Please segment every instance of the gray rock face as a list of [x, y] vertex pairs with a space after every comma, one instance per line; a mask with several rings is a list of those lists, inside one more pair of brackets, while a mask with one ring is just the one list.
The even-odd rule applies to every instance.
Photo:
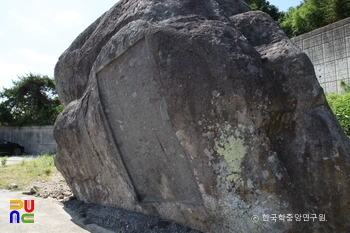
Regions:
[[[350, 230], [350, 205], [349, 190], [350, 142], [340, 127], [326, 102], [322, 88], [318, 84], [311, 62], [285, 35], [268, 15], [261, 12], [251, 12], [243, 0], [190, 0], [178, 1], [168, 0], [150, 1], [124, 0], [114, 6], [81, 34], [63, 54], [56, 66], [55, 75], [59, 96], [65, 108], [56, 121], [55, 132], [58, 148], [55, 163], [78, 199], [150, 215], [156, 215], [205, 232], [345, 232]], [[278, 215], [294, 216], [283, 221]], [[305, 215], [297, 222], [296, 214]], [[319, 217], [325, 215], [326, 221]]]

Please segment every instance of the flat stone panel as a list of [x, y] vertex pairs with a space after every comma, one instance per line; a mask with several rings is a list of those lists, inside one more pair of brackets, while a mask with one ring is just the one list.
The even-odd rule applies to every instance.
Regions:
[[305, 49], [304, 52], [307, 54], [311, 61], [313, 60], [313, 49], [311, 48], [307, 48], [309, 49]]
[[335, 59], [339, 59], [347, 57], [346, 56], [346, 47], [345, 38], [341, 38], [334, 40]]
[[337, 87], [334, 82], [328, 82], [327, 84], [328, 88], [327, 89], [328, 93], [337, 93]]
[[308, 39], [304, 39], [303, 42], [303, 50], [305, 51], [312, 47], [311, 40], [311, 38], [306, 38]]
[[[318, 80], [325, 90], [334, 90], [335, 86], [339, 85], [339, 80], [346, 80], [350, 79], [350, 27], [350, 18], [338, 21], [338, 22], [299, 36], [292, 39], [305, 53], [307, 53], [312, 62], [315, 67], [315, 71], [317, 75]], [[329, 82], [337, 82], [333, 86]], [[302, 45], [307, 47], [303, 49]], [[323, 72], [319, 70], [323, 68]], [[328, 86], [326, 87], [326, 82]]]
[[346, 51], [347, 57], [350, 57], [350, 36], [349, 36], [345, 38], [346, 47]]
[[323, 64], [318, 64], [320, 65], [314, 65], [314, 68], [316, 76], [318, 80], [321, 85], [327, 81], [324, 74], [324, 68]]
[[323, 83], [322, 86], [322, 87], [324, 91], [324, 93], [330, 93], [328, 90], [328, 88], [327, 83]]
[[31, 127], [20, 127], [22, 128], [14, 127], [0, 127], [0, 138], [5, 138], [6, 140], [22, 144], [25, 148], [25, 154], [41, 154], [45, 152], [57, 152], [57, 145], [53, 135], [53, 126], [33, 126]]
[[318, 64], [322, 64], [324, 61], [323, 52], [323, 48], [322, 44], [320, 45], [316, 45], [318, 46], [313, 47], [313, 54], [312, 61], [314, 65]]
[[345, 26], [344, 24], [344, 32], [346, 37], [349, 36], [350, 36], [350, 24], [346, 24]]
[[334, 81], [336, 80], [335, 75], [336, 75], [335, 68], [336, 70], [335, 62], [333, 61], [331, 62], [329, 62], [324, 64], [325, 72], [325, 77], [326, 77], [328, 81]]
[[330, 90], [331, 93], [338, 93], [338, 88], [339, 84], [336, 82], [329, 82]]
[[337, 81], [339, 84], [340, 80], [344, 80], [348, 78], [348, 60], [347, 58], [343, 58], [336, 61], [336, 65]]
[[173, 128], [167, 112], [167, 104], [159, 92], [159, 88], [154, 79], [157, 75], [152, 72], [152, 63], [149, 51], [144, 40], [141, 40], [99, 72], [97, 76], [100, 97], [104, 111], [110, 125], [111, 130], [125, 166], [136, 191], [140, 202], [146, 203], [155, 202], [174, 202], [189, 203], [197, 205], [201, 204], [201, 199], [197, 190], [197, 185], [195, 181], [186, 156]]
[[[348, 75], [348, 78], [344, 79], [344, 82], [348, 84], [350, 84], [350, 77]], [[343, 91], [342, 89], [341, 91]]]
[[296, 40], [298, 41], [294, 41], [295, 45], [300, 48], [303, 49], [303, 40]]
[[314, 36], [310, 38], [312, 40], [310, 41], [311, 47], [316, 47], [314, 46], [321, 45], [322, 43], [322, 35], [320, 34], [315, 36]]
[[331, 31], [327, 31], [322, 34], [322, 39], [323, 43], [325, 43], [332, 42], [333, 40], [333, 32]]
[[326, 62], [333, 61], [335, 59], [334, 52], [334, 46], [333, 42], [328, 42], [323, 44], [323, 53], [328, 55], [324, 57], [324, 61]]
[[[350, 79], [350, 57], [347, 57], [348, 70], [348, 74], [347, 78]], [[350, 83], [350, 82], [348, 83], [349, 85]]]
[[337, 27], [339, 28], [335, 28], [333, 31], [333, 39], [336, 40], [342, 38], [344, 38], [344, 28], [342, 27]]
[[325, 83], [326, 88], [324, 89], [326, 89], [325, 92], [328, 93], [337, 93], [338, 91], [336, 82], [329, 82]]

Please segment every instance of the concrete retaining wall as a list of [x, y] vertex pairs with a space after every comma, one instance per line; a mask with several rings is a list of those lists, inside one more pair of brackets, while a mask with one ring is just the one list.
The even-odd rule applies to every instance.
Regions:
[[0, 127], [0, 138], [4, 138], [4, 139], [9, 141], [14, 142], [21, 144], [25, 147], [25, 154], [41, 154], [45, 152], [57, 152], [57, 145], [53, 135], [53, 126], [49, 126], [43, 126], [21, 127], [22, 128], [14, 127]]
[[302, 49], [310, 58], [314, 65], [316, 74], [321, 85], [327, 93], [340, 93], [342, 90], [339, 84], [342, 79], [349, 84], [350, 82], [350, 18], [345, 19], [310, 32], [299, 36], [292, 39], [298, 47]]

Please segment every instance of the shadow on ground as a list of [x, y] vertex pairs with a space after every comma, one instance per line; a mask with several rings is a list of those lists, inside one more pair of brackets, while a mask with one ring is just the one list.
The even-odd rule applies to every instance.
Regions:
[[[72, 221], [78, 225], [80, 225], [81, 220], [83, 219], [83, 224], [86, 225], [95, 224], [99, 226], [112, 231], [112, 232], [125, 233], [135, 233], [139, 232], [146, 233], [169, 233], [173, 232], [180, 233], [201, 233], [201, 232], [188, 228], [186, 228], [178, 224], [157, 217], [149, 216], [117, 209], [110, 207], [105, 207], [76, 200], [70, 200], [65, 202], [64, 203], [64, 209], [72, 216]], [[74, 214], [70, 214], [73, 210]]]

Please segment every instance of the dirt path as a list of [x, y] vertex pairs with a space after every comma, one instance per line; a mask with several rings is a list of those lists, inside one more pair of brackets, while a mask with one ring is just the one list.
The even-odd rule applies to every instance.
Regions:
[[[200, 233], [200, 232], [187, 228], [175, 223], [156, 217], [139, 214], [113, 208], [100, 206], [90, 203], [86, 203], [76, 200], [62, 175], [54, 168], [50, 178], [48, 181], [34, 182], [29, 185], [26, 191], [27, 195], [24, 195], [19, 192], [15, 192], [20, 195], [22, 200], [36, 198], [37, 202], [48, 203], [51, 205], [55, 203], [55, 208], [60, 205], [60, 208], [71, 216], [70, 223], [74, 222], [78, 227], [79, 225], [82, 229], [76, 232], [86, 232], [82, 230], [86, 229], [91, 232], [101, 232], [109, 233], [113, 232], [126, 233], [135, 233], [139, 232], [146, 233], [161, 233], [159, 232], [170, 233], [174, 232], [181, 233]], [[38, 191], [34, 194], [30, 194], [32, 188]], [[45, 231], [36, 231], [40, 233]]]
[[68, 200], [73, 195], [64, 178], [61, 174], [61, 173], [56, 170], [58, 169], [53, 169], [52, 173], [49, 180], [47, 181], [39, 181], [33, 182], [29, 185], [27, 189], [27, 193], [29, 194], [32, 188], [33, 188], [39, 191], [33, 195], [39, 197], [46, 198], [50, 197], [57, 200], [59, 202], [63, 202]]
[[[41, 193], [51, 193], [45, 198], [39, 196], [22, 194], [22, 191], [13, 191], [0, 189], [0, 215], [0, 232], [13, 233], [23, 232], [24, 233], [45, 233], [49, 232], [58, 233], [68, 233], [72, 232], [79, 233], [93, 232], [106, 233], [112, 233], [113, 231], [108, 230], [93, 223], [89, 224], [84, 223], [84, 218], [79, 214], [63, 205], [63, 200], [58, 197], [52, 197], [60, 193], [67, 190], [67, 185], [61, 182], [62, 178], [61, 173], [57, 172], [52, 175], [52, 180], [38, 184], [44, 191]], [[10, 208], [10, 200], [20, 200], [24, 203], [24, 200], [34, 200], [34, 209], [32, 213], [34, 214], [34, 223], [30, 224], [23, 223], [20, 217], [19, 223], [10, 223], [12, 210]], [[21, 215], [25, 214], [24, 208], [17, 210]], [[12, 220], [16, 219], [16, 215], [13, 215]]]

